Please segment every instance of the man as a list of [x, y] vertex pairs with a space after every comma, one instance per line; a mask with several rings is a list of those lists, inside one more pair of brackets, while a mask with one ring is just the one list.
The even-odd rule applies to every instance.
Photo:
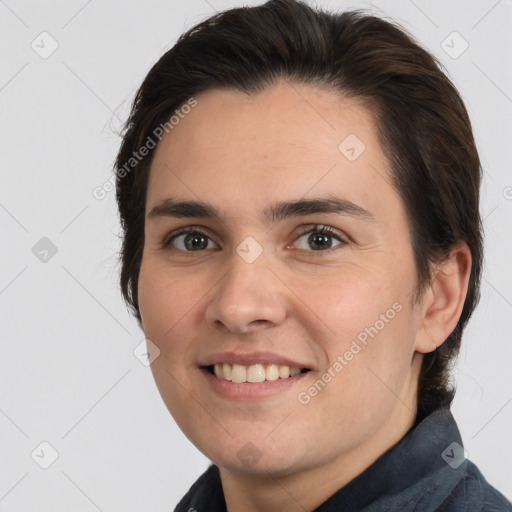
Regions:
[[148, 340], [148, 350], [159, 353], [151, 367], [163, 400], [183, 432], [213, 463], [175, 510], [219, 511], [388, 510], [408, 511], [512, 510], [506, 498], [486, 482], [476, 466], [465, 458], [461, 437], [449, 408], [455, 392], [448, 384], [450, 364], [459, 351], [463, 330], [477, 302], [482, 262], [481, 224], [478, 207], [481, 170], [467, 112], [456, 90], [429, 54], [393, 24], [358, 12], [329, 15], [292, 0], [273, 0], [259, 7], [234, 9], [212, 17], [186, 33], [154, 66], [138, 91], [117, 161], [117, 197], [124, 231], [121, 287]]

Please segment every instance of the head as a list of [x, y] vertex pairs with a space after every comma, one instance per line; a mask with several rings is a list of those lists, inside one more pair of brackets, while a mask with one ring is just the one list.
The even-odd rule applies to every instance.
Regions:
[[[162, 351], [151, 367], [163, 399], [185, 434], [216, 463], [235, 466], [237, 450], [250, 441], [272, 456], [268, 466], [277, 470], [284, 452], [295, 449], [292, 428], [300, 439], [345, 429], [346, 450], [370, 438], [397, 408], [397, 396], [414, 396], [413, 421], [418, 421], [437, 408], [451, 405], [455, 391], [450, 382], [450, 369], [459, 351], [463, 330], [477, 303], [482, 260], [482, 240], [479, 210], [480, 164], [468, 116], [460, 96], [435, 59], [397, 25], [361, 12], [323, 13], [293, 0], [273, 0], [259, 7], [235, 9], [216, 15], [190, 30], [153, 66], [137, 93], [116, 162], [118, 202], [123, 232], [121, 284], [123, 294], [149, 339]], [[309, 370], [295, 385], [296, 403], [271, 397], [279, 412], [265, 410], [265, 400], [248, 403], [218, 400], [212, 412], [209, 391], [203, 393], [199, 364], [209, 365], [208, 354], [251, 350], [286, 354]], [[343, 214], [332, 213], [324, 200], [343, 198]], [[288, 411], [292, 416], [274, 435], [266, 437]], [[310, 255], [323, 244], [333, 245], [328, 256]], [[182, 226], [196, 226], [200, 234], [177, 234]], [[334, 233], [323, 233], [302, 227], [333, 226]], [[314, 382], [328, 374], [326, 386], [313, 391]], [[177, 203], [204, 202], [203, 209], [186, 205], [174, 208]], [[325, 460], [327, 444], [311, 464]], [[301, 216], [318, 198], [315, 213]], [[294, 209], [282, 204], [295, 202], [295, 216], [281, 215]], [[347, 363], [334, 368], [338, 355]]]

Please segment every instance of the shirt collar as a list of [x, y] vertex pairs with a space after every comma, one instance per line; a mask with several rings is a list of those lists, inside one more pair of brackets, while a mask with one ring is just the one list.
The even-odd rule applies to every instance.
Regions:
[[430, 503], [433, 511], [449, 494], [466, 472], [461, 435], [451, 411], [447, 408], [442, 408], [433, 412], [409, 430], [407, 434], [397, 443], [391, 447], [364, 471], [341, 489], [316, 510], [320, 512], [328, 512], [340, 510], [362, 510], [370, 504], [388, 505], [378, 510], [416, 510], [415, 506], [422, 501]]

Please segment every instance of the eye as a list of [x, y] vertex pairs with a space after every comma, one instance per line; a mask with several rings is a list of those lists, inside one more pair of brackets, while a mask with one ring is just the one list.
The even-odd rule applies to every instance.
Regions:
[[172, 247], [182, 251], [191, 252], [195, 252], [219, 247], [207, 235], [195, 228], [191, 227], [187, 227], [177, 231], [178, 232], [173, 232], [166, 236], [162, 244], [164, 249], [172, 245]]
[[301, 233], [294, 244], [299, 250], [308, 250], [312, 249], [313, 251], [326, 252], [331, 249], [342, 245], [346, 245], [347, 243], [340, 234], [337, 234], [334, 229], [328, 226], [320, 226], [316, 225], [313, 227], [309, 227]]

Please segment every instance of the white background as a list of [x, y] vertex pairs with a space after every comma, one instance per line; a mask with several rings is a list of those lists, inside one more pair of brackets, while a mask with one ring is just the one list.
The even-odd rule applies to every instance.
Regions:
[[[178, 430], [159, 396], [150, 371], [131, 352], [145, 337], [128, 314], [118, 291], [119, 228], [113, 191], [102, 201], [93, 198], [92, 189], [108, 180], [119, 143], [118, 132], [136, 91], [151, 66], [181, 33], [218, 10], [244, 4], [234, 0], [147, 1], [79, 0], [68, 1], [0, 0], [0, 223], [2, 232], [0, 278], [0, 511], [170, 511], [209, 463]], [[486, 259], [481, 302], [466, 332], [455, 375], [458, 388], [453, 410], [469, 455], [491, 484], [512, 500], [512, 379], [510, 369], [512, 354], [509, 321], [512, 316], [511, 226], [512, 202], [511, 145], [512, 94], [511, 37], [512, 7], [511, 0], [448, 1], [406, 0], [371, 2], [317, 1], [320, 6], [338, 10], [363, 7], [397, 20], [440, 58], [465, 101], [470, 114], [485, 173], [481, 205], [486, 235]], [[469, 48], [455, 60], [440, 45], [455, 30], [469, 43]], [[44, 263], [31, 250], [42, 237], [50, 238], [58, 252]], [[58, 459], [47, 469], [40, 468], [30, 454], [39, 447], [40, 460], [50, 457], [50, 449], [39, 446], [45, 440], [58, 452]], [[45, 60], [31, 48], [32, 40], [49, 51], [52, 40], [39, 35], [46, 30], [58, 44], [57, 50]], [[460, 49], [460, 38], [451, 44]]]

